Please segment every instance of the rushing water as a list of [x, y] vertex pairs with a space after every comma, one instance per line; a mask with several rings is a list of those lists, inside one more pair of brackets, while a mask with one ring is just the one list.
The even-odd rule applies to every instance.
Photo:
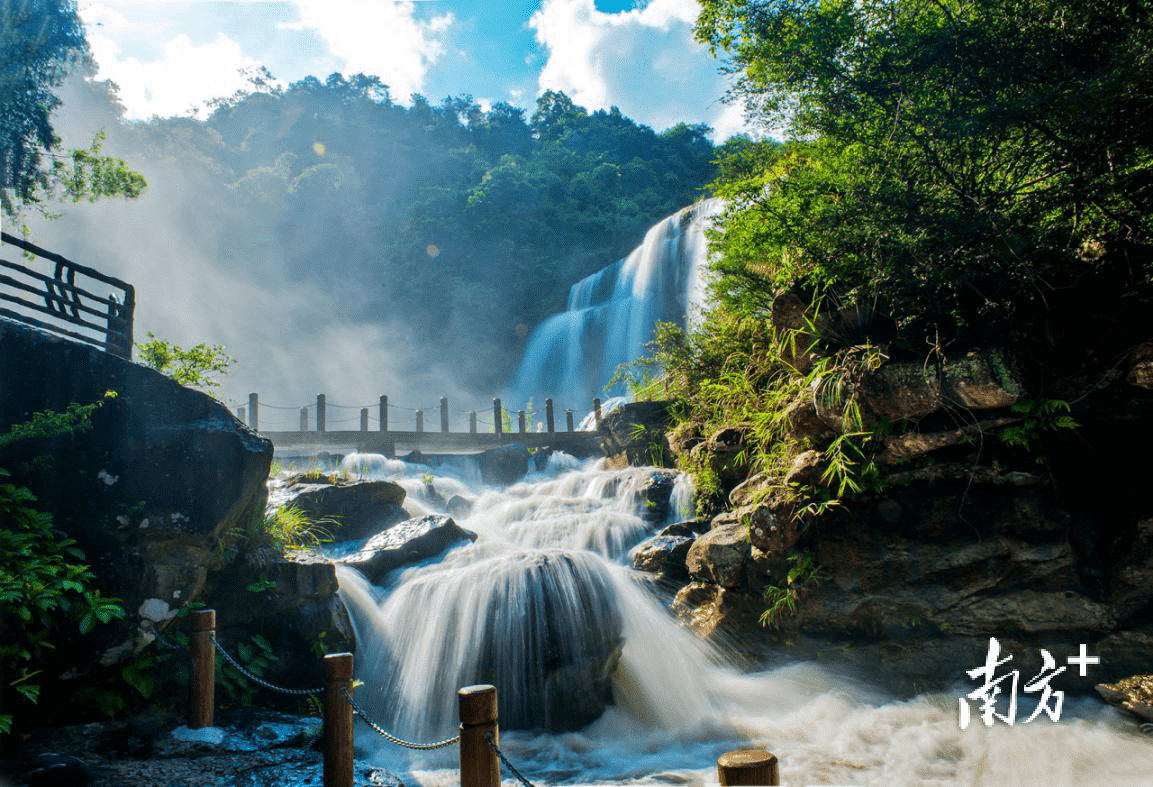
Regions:
[[[502, 730], [502, 749], [536, 784], [714, 783], [716, 756], [735, 748], [766, 748], [779, 756], [782, 785], [1004, 785], [1008, 787], [1124, 787], [1153, 784], [1153, 742], [1112, 710], [1091, 700], [1067, 701], [1060, 720], [985, 728], [977, 718], [964, 732], [958, 727], [958, 698], [973, 687], [899, 702], [864, 684], [804, 663], [748, 675], [726, 664], [726, 658], [677, 624], [644, 576], [627, 568], [627, 551], [662, 524], [645, 521], [642, 488], [653, 471], [640, 468], [610, 470], [554, 454], [547, 470], [507, 489], [483, 489], [466, 463], [452, 470], [416, 467], [378, 457], [352, 457], [369, 476], [398, 479], [409, 491], [412, 510], [434, 511], [442, 504], [428, 494], [427, 473], [439, 473], [432, 485], [443, 500], [458, 494], [474, 500], [471, 514], [457, 521], [478, 534], [476, 542], [453, 549], [440, 560], [406, 570], [386, 587], [371, 587], [352, 570], [341, 570], [341, 589], [358, 633], [358, 695], [375, 717], [409, 740], [430, 740], [456, 734], [456, 688], [476, 683], [497, 684], [502, 720], [536, 718], [537, 731]], [[598, 718], [573, 732], [542, 732], [540, 707], [559, 687], [534, 667], [546, 651], [587, 655], [617, 626], [624, 639], [610, 679], [611, 706]], [[424, 755], [398, 749], [362, 726], [356, 737], [368, 760], [402, 774], [410, 784], [447, 785], [457, 782], [455, 747]], [[584, 680], [561, 665], [551, 677], [570, 684]], [[683, 481], [673, 491], [679, 505], [689, 505]]]
[[672, 215], [650, 228], [641, 245], [628, 256], [571, 286], [566, 311], [548, 318], [533, 331], [505, 401], [520, 403], [534, 399], [539, 404], [546, 396], [570, 395], [570, 401], [556, 403], [561, 409], [583, 407], [600, 394], [619, 365], [640, 357], [657, 321], [684, 323], [704, 302], [704, 262], [707, 248], [704, 233], [710, 219], [720, 212], [723, 202], [712, 198]]

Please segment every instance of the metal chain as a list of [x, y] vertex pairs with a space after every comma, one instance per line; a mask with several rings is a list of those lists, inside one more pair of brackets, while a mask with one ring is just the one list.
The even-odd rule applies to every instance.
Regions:
[[515, 777], [526, 787], [536, 787], [516, 769], [499, 748], [496, 744], [491, 733], [486, 732], [484, 736], [487, 743], [492, 750]]
[[318, 695], [324, 692], [324, 688], [310, 689], [287, 689], [271, 684], [255, 675], [243, 666], [226, 651], [213, 634], [213, 642], [216, 648], [233, 667], [239, 671], [243, 677], [267, 689], [284, 694], [298, 696], [305, 696]]
[[391, 743], [402, 747], [419, 750], [433, 750], [449, 746], [458, 743], [460, 739], [459, 735], [452, 738], [425, 744], [409, 742], [399, 738], [386, 731], [371, 719], [367, 715], [363, 709], [355, 700], [347, 688], [342, 687], [341, 692], [345, 699], [356, 713], [375, 731]]

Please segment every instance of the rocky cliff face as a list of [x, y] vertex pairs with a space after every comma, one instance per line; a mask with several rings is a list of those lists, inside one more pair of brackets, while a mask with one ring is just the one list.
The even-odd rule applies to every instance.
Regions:
[[202, 393], [181, 386], [161, 374], [94, 349], [0, 320], [0, 431], [28, 420], [35, 411], [63, 411], [71, 403], [91, 403], [113, 390], [117, 395], [95, 412], [90, 429], [56, 437], [22, 440], [0, 449], [0, 463], [38, 496], [37, 508], [52, 513], [54, 525], [79, 543], [104, 595], [120, 598], [129, 615], [126, 621], [98, 628], [91, 636], [57, 649], [74, 676], [122, 661], [146, 644], [152, 625], [164, 625], [191, 601], [205, 598], [213, 574], [228, 567], [236, 552], [227, 548], [251, 532], [263, 512], [272, 445], [234, 418], [222, 404]]
[[[955, 361], [927, 371], [922, 364], [886, 364], [859, 381], [858, 396], [864, 419], [877, 436], [873, 451], [880, 472], [874, 486], [827, 509], [804, 508], [794, 490], [820, 488], [828, 456], [819, 447], [840, 429], [838, 413], [824, 412], [818, 396], [795, 402], [788, 419], [799, 453], [780, 476], [755, 475], [731, 462], [745, 447], [740, 426], [687, 441], [672, 439], [673, 448], [713, 467], [728, 498], [727, 509], [712, 517], [709, 530], [695, 539], [684, 560], [692, 580], [677, 592], [673, 607], [699, 633], [735, 644], [755, 661], [814, 657], [849, 667], [903, 690], [940, 689], [966, 679], [965, 671], [983, 665], [990, 637], [996, 637], [1026, 679], [1041, 671], [1043, 647], [1062, 665], [1084, 645], [1101, 660], [1082, 678], [1074, 668], [1062, 675], [1062, 688], [1088, 691], [1094, 684], [1148, 671], [1153, 655], [1153, 506], [1143, 492], [1150, 467], [1143, 450], [1153, 439], [1153, 395], [1146, 368], [1153, 354], [1139, 347], [1119, 367], [1084, 386], [1070, 406], [1077, 428], [1058, 428], [1037, 413], [1007, 351], [980, 350], [958, 354]], [[1015, 444], [995, 434], [1019, 428]]]

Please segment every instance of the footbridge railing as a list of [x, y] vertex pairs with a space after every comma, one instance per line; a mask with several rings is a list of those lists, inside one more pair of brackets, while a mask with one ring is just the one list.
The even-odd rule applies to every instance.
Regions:
[[[51, 333], [96, 346], [122, 358], [130, 358], [132, 352], [135, 293], [132, 285], [79, 264], [3, 231], [0, 235], [4, 257], [0, 257], [0, 316], [21, 322]], [[8, 259], [10, 248], [20, 250]]]
[[[196, 729], [214, 726], [215, 653], [219, 652], [245, 678], [264, 688], [284, 694], [322, 696], [323, 718], [323, 787], [354, 787], [354, 720], [357, 715], [372, 730], [394, 745], [417, 750], [428, 750], [459, 746], [460, 787], [500, 787], [502, 766], [525, 787], [535, 787], [513, 764], [500, 747], [497, 688], [486, 684], [463, 687], [457, 692], [460, 724], [457, 736], [429, 743], [412, 743], [391, 734], [370, 717], [354, 696], [356, 684], [353, 653], [337, 653], [323, 656], [325, 686], [308, 689], [279, 688], [246, 670], [215, 637], [216, 615], [214, 610], [198, 610], [191, 613], [191, 630], [188, 642], [190, 661], [190, 687], [187, 727]], [[780, 785], [777, 756], [762, 750], [738, 750], [724, 753], [716, 759], [719, 785]]]
[[400, 451], [416, 450], [431, 453], [473, 452], [511, 443], [521, 443], [531, 448], [547, 446], [590, 453], [597, 448], [601, 421], [601, 402], [597, 398], [592, 401], [593, 430], [578, 429], [573, 408], [564, 409], [563, 429], [558, 427], [557, 412], [552, 399], [546, 399], [543, 413], [524, 408], [514, 412], [506, 409], [499, 398], [492, 399], [491, 409], [452, 410], [447, 397], [441, 397], [437, 408], [429, 410], [439, 415], [439, 428], [426, 423], [425, 410], [392, 403], [386, 394], [370, 405], [342, 405], [329, 401], [326, 394], [318, 394], [315, 401], [301, 406], [277, 405], [264, 402], [257, 393], [250, 393], [247, 406], [237, 407], [237, 417], [270, 439], [279, 453], [308, 452], [346, 448], [394, 456]]

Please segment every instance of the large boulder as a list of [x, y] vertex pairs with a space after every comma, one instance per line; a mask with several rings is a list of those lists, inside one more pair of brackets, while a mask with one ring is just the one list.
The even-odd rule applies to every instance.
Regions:
[[451, 517], [433, 514], [409, 520], [394, 526], [370, 538], [360, 551], [352, 555], [337, 559], [340, 563], [356, 568], [372, 582], [379, 584], [391, 572], [399, 568], [407, 567], [436, 556], [454, 546], [476, 540], [476, 534], [458, 526]]
[[608, 458], [611, 465], [618, 467], [651, 465], [665, 467], [672, 466], [673, 456], [666, 433], [673, 421], [669, 411], [670, 402], [664, 401], [629, 402], [602, 417], [600, 442], [603, 454]]
[[748, 528], [741, 523], [716, 527], [695, 540], [686, 555], [686, 565], [689, 573], [695, 578], [725, 587], [737, 587], [744, 583], [745, 575], [745, 564], [750, 555], [751, 548], [748, 537]]
[[521, 444], [510, 444], [484, 451], [477, 456], [477, 460], [482, 480], [486, 484], [498, 486], [506, 486], [517, 482], [528, 472], [530, 455], [527, 448]]
[[222, 403], [205, 394], [183, 387], [161, 374], [86, 345], [54, 337], [0, 319], [0, 433], [44, 410], [64, 411], [70, 404], [100, 401], [107, 391], [117, 392], [94, 413], [90, 429], [52, 437], [22, 440], [0, 449], [0, 464], [37, 495], [37, 507], [52, 514], [55, 526], [78, 541], [104, 595], [120, 598], [130, 617], [119, 624], [101, 627], [66, 655], [73, 665], [108, 665], [128, 656], [143, 639], [139, 628], [174, 617], [178, 609], [201, 595], [210, 571], [221, 568], [234, 557], [225, 543], [251, 531], [263, 511], [273, 445], [237, 420]]
[[409, 518], [410, 514], [402, 506], [406, 493], [404, 488], [392, 481], [345, 481], [323, 477], [302, 476], [290, 480], [283, 489], [288, 503], [294, 505], [313, 520], [329, 520], [332, 524], [327, 528], [336, 540], [342, 541], [363, 539]]

